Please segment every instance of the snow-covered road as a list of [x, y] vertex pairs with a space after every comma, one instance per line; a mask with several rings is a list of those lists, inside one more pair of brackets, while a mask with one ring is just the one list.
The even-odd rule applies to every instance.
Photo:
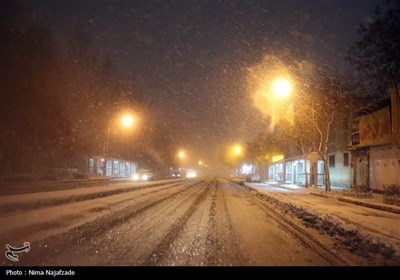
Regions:
[[[42, 192], [0, 197], [0, 248], [6, 249], [6, 243], [16, 247], [30, 241], [31, 251], [21, 253], [19, 262], [12, 262], [3, 255], [1, 265], [197, 265], [365, 265], [398, 264], [398, 251], [377, 241], [377, 248], [368, 247], [371, 252], [355, 250], [354, 240], [345, 227], [344, 236], [339, 237], [318, 227], [318, 219], [326, 220], [319, 211], [338, 210], [328, 205], [326, 207], [305, 199], [237, 185], [229, 180], [212, 178], [182, 181], [167, 181], [142, 184], [116, 182], [115, 185], [50, 192]], [[365, 232], [386, 236], [387, 240], [396, 244], [396, 232], [391, 232], [389, 226], [382, 228], [364, 226]], [[399, 214], [388, 213], [393, 217], [385, 217], [385, 225], [398, 220]], [[345, 212], [361, 212], [357, 208], [347, 209], [342, 206]], [[311, 210], [306, 213], [298, 204], [302, 204]], [[331, 227], [339, 222], [330, 217]], [[379, 224], [379, 217], [375, 215], [374, 223]], [[313, 207], [308, 207], [306, 203], [314, 203]], [[367, 245], [361, 242], [357, 246]]]

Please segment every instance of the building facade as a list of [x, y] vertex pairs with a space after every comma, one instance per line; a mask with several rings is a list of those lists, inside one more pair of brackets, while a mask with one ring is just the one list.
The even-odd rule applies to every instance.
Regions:
[[128, 161], [120, 159], [112, 158], [106, 158], [102, 156], [93, 156], [88, 159], [87, 164], [87, 174], [90, 176], [97, 176], [120, 177], [128, 177], [133, 175], [137, 173], [138, 164], [136, 162]]
[[399, 121], [400, 117], [399, 110], [399, 97], [393, 89], [389, 98], [385, 98], [356, 110], [352, 123], [351, 144], [349, 147], [351, 154], [351, 161], [352, 185], [366, 187], [378, 191], [384, 191], [388, 185], [395, 185], [400, 186], [400, 168]]

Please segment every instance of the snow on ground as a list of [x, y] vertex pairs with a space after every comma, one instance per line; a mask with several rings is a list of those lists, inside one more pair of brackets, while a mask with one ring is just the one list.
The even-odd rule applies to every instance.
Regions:
[[301, 219], [305, 226], [315, 228], [340, 240], [343, 245], [347, 247], [352, 251], [361, 255], [368, 255], [375, 252], [384, 256], [400, 255], [400, 214], [393, 213], [339, 201], [335, 199], [335, 194], [327, 198], [313, 195], [310, 194], [310, 189], [288, 186], [281, 187], [267, 184], [245, 184], [270, 199], [271, 202], [277, 204], [291, 215]]
[[[23, 254], [18, 265], [48, 266], [83, 265], [166, 265], [170, 266], [195, 265], [226, 266], [231, 265], [334, 265], [311, 247], [306, 245], [283, 227], [255, 203], [255, 199], [248, 190], [225, 180], [209, 179], [210, 180], [172, 182], [156, 187], [143, 188], [137, 191], [123, 193], [24, 211], [18, 212], [9, 212], [7, 218], [0, 214], [0, 222], [4, 222], [0, 228], [0, 246], [4, 247], [8, 244], [21, 244], [25, 241], [29, 241], [32, 247], [28, 254]], [[10, 265], [9, 261], [3, 257], [1, 265]]]
[[70, 202], [87, 198], [88, 199], [104, 196], [114, 193], [122, 192], [137, 188], [168, 183], [168, 182], [173, 183], [177, 181], [171, 180], [165, 180], [142, 182], [138, 182], [128, 180], [121, 182], [113, 182], [108, 185], [104, 185], [97, 187], [84, 187], [85, 185], [81, 187], [79, 184], [74, 188], [51, 191], [37, 192], [20, 194], [0, 196], [0, 208], [3, 213], [9, 209], [17, 207], [20, 209], [30, 207], [37, 208], [41, 206], [46, 206], [60, 204], [66, 201]]
[[[141, 193], [151, 192], [156, 187], [167, 188], [177, 183], [175, 180], [161, 180], [163, 181], [140, 182], [127, 181], [122, 183], [114, 181], [113, 185], [96, 187], [68, 189], [66, 190], [39, 192], [5, 196], [0, 196], [0, 244], [2, 238], [7, 234], [18, 235], [18, 232], [24, 232], [23, 238], [31, 238], [28, 240], [33, 240], [44, 237], [44, 232], [49, 228], [57, 228], [62, 229], [63, 227], [76, 226], [76, 222], [83, 223], [88, 221], [85, 217], [93, 218], [89, 215], [95, 212], [97, 217], [105, 213], [108, 208], [122, 207], [131, 196], [135, 196], [134, 190], [141, 191]], [[45, 226], [37, 226], [43, 222], [45, 220]]]
[[[297, 252], [304, 252], [301, 244], [290, 239], [280, 240], [283, 236], [294, 238], [279, 226], [274, 224], [262, 210], [254, 205], [251, 196], [257, 196], [290, 221], [302, 226], [315, 238], [338, 252], [348, 254], [352, 264], [382, 264], [395, 265], [400, 264], [400, 214], [393, 213], [338, 201], [337, 194], [330, 195], [326, 198], [310, 194], [310, 189], [288, 186], [271, 186], [267, 184], [247, 184], [243, 187], [232, 188], [232, 184], [224, 181], [207, 181], [199, 188], [185, 181], [170, 180], [163, 182], [135, 183], [131, 182], [116, 183], [111, 186], [80, 188], [58, 191], [5, 196], [0, 196], [0, 244], [4, 247], [6, 242], [13, 242], [19, 244], [27, 240], [35, 244], [44, 239], [57, 238], [55, 245], [64, 247], [70, 235], [74, 235], [80, 247], [82, 238], [101, 236], [97, 244], [106, 244], [110, 249], [109, 238], [111, 231], [126, 232], [127, 238], [118, 243], [114, 256], [118, 264], [126, 260], [117, 258], [128, 242], [133, 242], [142, 249], [143, 254], [147, 257], [149, 244], [156, 246], [153, 251], [159, 253], [156, 241], [160, 238], [166, 241], [160, 248], [162, 254], [168, 251], [169, 246], [176, 243], [182, 251], [197, 232], [200, 221], [204, 230], [202, 237], [193, 243], [193, 254], [203, 254], [208, 264], [282, 264], [286, 263], [297, 264], [316, 265], [313, 257], [304, 259], [298, 257], [304, 255], [283, 254], [278, 262], [277, 256], [271, 257], [284, 243], [287, 248], [299, 245]], [[242, 249], [251, 255], [239, 257], [225, 252], [232, 252], [237, 238], [244, 244]], [[204, 243], [215, 246], [216, 249], [208, 252], [210, 259], [205, 255], [207, 251], [198, 251], [196, 247]], [[143, 219], [143, 225], [150, 226], [147, 231], [137, 226], [137, 219]], [[175, 234], [189, 230], [181, 243]], [[217, 228], [222, 227], [211, 235], [206, 228]], [[75, 261], [77, 254], [73, 249], [70, 259]], [[94, 248], [91, 243], [84, 248], [91, 252]], [[230, 231], [235, 231], [237, 235], [227, 236]], [[194, 264], [205, 260], [196, 258]], [[134, 251], [132, 257], [140, 257]], [[377, 199], [368, 199], [378, 204]], [[225, 251], [221, 250], [222, 246], [227, 246]], [[164, 230], [160, 230], [161, 225], [165, 225]], [[61, 264], [65, 264], [64, 260], [61, 256]], [[202, 194], [205, 186], [208, 191]], [[175, 213], [173, 217], [170, 212], [167, 208]], [[157, 231], [161, 236], [153, 234]], [[169, 238], [163, 239], [163, 234]], [[134, 236], [130, 228], [135, 231]], [[111, 253], [106, 250], [105, 255]], [[354, 255], [361, 260], [354, 259]]]

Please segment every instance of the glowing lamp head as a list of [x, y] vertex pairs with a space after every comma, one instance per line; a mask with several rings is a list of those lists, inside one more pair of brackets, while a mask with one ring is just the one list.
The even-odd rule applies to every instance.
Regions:
[[181, 150], [178, 154], [178, 157], [182, 159], [185, 158], [185, 153], [182, 151]]
[[274, 82], [272, 86], [273, 92], [277, 98], [284, 98], [288, 96], [290, 93], [292, 89], [292, 86], [289, 80], [283, 79], [279, 79]]
[[237, 145], [238, 146], [235, 146], [233, 150], [236, 155], [239, 155], [241, 152], [241, 147]]
[[127, 127], [131, 126], [133, 124], [134, 120], [132, 116], [127, 115], [123, 117], [122, 120], [122, 125], [126, 126]]

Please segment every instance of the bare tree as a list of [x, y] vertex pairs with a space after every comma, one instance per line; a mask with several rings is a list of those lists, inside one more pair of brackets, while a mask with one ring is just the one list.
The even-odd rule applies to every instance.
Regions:
[[[274, 131], [262, 134], [249, 144], [249, 152], [248, 156], [256, 162], [265, 158], [265, 155], [276, 153], [283, 153], [287, 157], [301, 154], [306, 165], [312, 153], [317, 154], [324, 164], [325, 183], [324, 183], [326, 192], [331, 190], [328, 156], [329, 148], [334, 136], [335, 122], [341, 120], [343, 115], [349, 112], [349, 101], [348, 91], [344, 84], [344, 80], [321, 73], [314, 72], [312, 79], [307, 79], [308, 82], [302, 86], [298, 85], [296, 95], [292, 96], [293, 110], [293, 118], [291, 121], [287, 120], [281, 120], [277, 123]], [[316, 166], [310, 166], [311, 172], [312, 184], [317, 184]], [[305, 165], [305, 185], [309, 185], [307, 172], [308, 168]]]
[[346, 89], [337, 78], [324, 74], [320, 74], [312, 83], [312, 84], [303, 95], [305, 100], [301, 109], [298, 112], [299, 116], [294, 118], [307, 120], [305, 113], [309, 115], [308, 119], [310, 126], [305, 123], [302, 127], [302, 131], [308, 131], [307, 135], [301, 137], [303, 144], [307, 143], [306, 147], [311, 148], [312, 152], [317, 152], [324, 165], [324, 181], [326, 193], [331, 191], [330, 174], [329, 170], [328, 153], [329, 146], [333, 138], [336, 121], [341, 120], [342, 116], [348, 112], [348, 104], [349, 97]]

